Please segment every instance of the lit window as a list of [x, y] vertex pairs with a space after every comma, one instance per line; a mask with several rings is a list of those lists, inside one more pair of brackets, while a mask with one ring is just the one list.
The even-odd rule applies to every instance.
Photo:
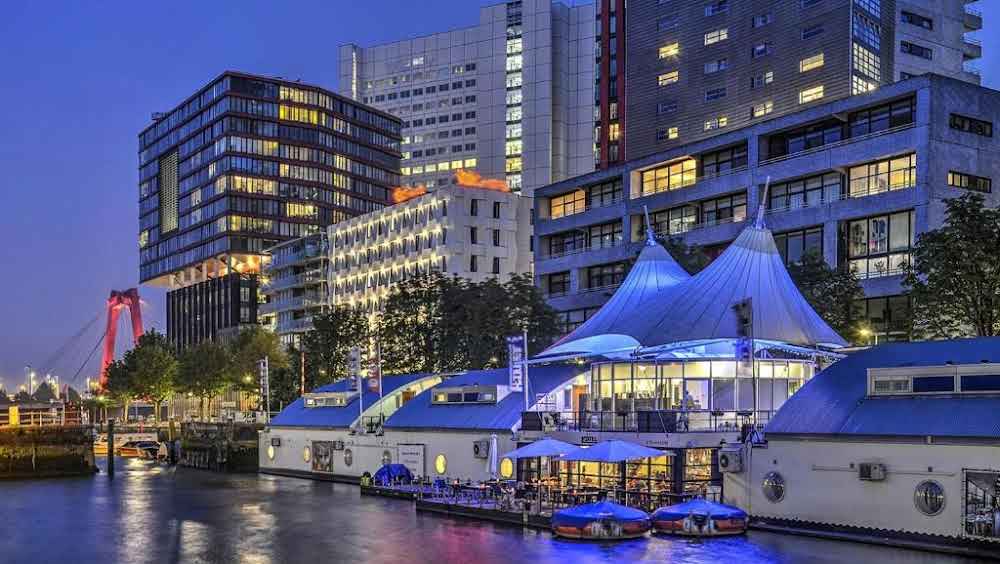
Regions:
[[767, 101], [760, 104], [755, 104], [752, 108], [751, 114], [753, 118], [761, 117], [770, 113], [773, 111], [773, 101]]
[[275, 458], [276, 454], [275, 447], [272, 445], [268, 445], [267, 450], [267, 455], [268, 459], [273, 461]]
[[676, 139], [678, 136], [678, 127], [670, 127], [667, 131], [667, 135], [668, 139]]
[[723, 28], [721, 29], [715, 30], [704, 34], [704, 45], [710, 45], [728, 39], [728, 28]]
[[620, 138], [620, 123], [611, 123], [608, 128], [608, 141], [618, 141]]
[[805, 89], [799, 92], [799, 103], [803, 104], [822, 99], [824, 95], [824, 86], [822, 85], [817, 86]]
[[464, 164], [465, 168], [473, 168], [477, 166], [477, 159], [475, 158], [469, 158], [471, 159], [466, 159], [464, 160]]
[[799, 65], [800, 69], [800, 72], [806, 72], [824, 66], [824, 53], [819, 53], [819, 54], [808, 57], [801, 60]]
[[658, 76], [658, 86], [664, 86], [678, 82], [679, 78], [679, 71], [670, 71], [672, 72], [665, 73]]
[[707, 131], [717, 129], [724, 127], [728, 124], [728, 120], [727, 116], [722, 116], [708, 120], [704, 124], [704, 130]]
[[880, 80], [881, 73], [880, 70], [880, 59], [876, 53], [862, 46], [857, 43], [853, 43], [853, 60], [854, 70], [862, 74], [876, 82]]
[[447, 469], [447, 460], [444, 454], [438, 454], [435, 459], [434, 465], [436, 473], [443, 476], [446, 473]]
[[679, 53], [679, 43], [675, 42], [670, 44], [660, 47], [658, 51], [658, 59], [664, 59], [677, 56]]
[[514, 468], [513, 461], [509, 458], [503, 458], [500, 464], [500, 476], [505, 479], [512, 479], [514, 472]]
[[303, 461], [307, 463], [311, 462], [311, 451], [310, 447], [306, 446], [303, 450], [302, 455]]
[[867, 80], [857, 76], [852, 76], [852, 95], [862, 94], [869, 91], [877, 89], [878, 87], [877, 83]]

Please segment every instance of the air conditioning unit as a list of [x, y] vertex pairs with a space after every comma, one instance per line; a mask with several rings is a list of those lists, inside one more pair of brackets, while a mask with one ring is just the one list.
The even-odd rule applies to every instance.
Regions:
[[886, 465], [879, 463], [858, 463], [858, 471], [859, 479], [865, 481], [882, 481], [886, 479]]
[[477, 458], [484, 459], [488, 458], [489, 454], [490, 440], [479, 440], [474, 442], [473, 448], [474, 452], [474, 457]]
[[340, 440], [338, 440], [333, 442], [332, 449], [336, 451], [340, 451], [344, 450], [345, 446], [345, 445], [344, 441]]
[[733, 447], [727, 447], [720, 449], [718, 456], [718, 463], [719, 471], [725, 473], [737, 473], [742, 472], [743, 468], [742, 451], [742, 447], [737, 446]]

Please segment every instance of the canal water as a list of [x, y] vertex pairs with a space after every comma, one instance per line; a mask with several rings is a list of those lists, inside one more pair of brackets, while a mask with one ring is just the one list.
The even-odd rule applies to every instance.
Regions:
[[597, 562], [726, 563], [730, 564], [783, 563], [957, 563], [971, 560], [890, 548], [756, 532], [738, 538], [703, 540], [652, 538], [609, 544], [598, 544], [560, 540], [545, 532], [416, 513], [411, 502], [361, 496], [355, 486], [260, 475], [223, 475], [194, 470], [169, 468], [138, 460], [120, 460], [113, 481], [103, 474], [87, 478], [0, 482], [0, 562], [9, 563], [300, 563], [468, 563], [472, 564], [550, 562], [569, 564]]

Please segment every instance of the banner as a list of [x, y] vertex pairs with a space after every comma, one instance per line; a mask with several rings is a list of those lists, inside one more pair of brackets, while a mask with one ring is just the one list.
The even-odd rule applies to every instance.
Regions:
[[350, 383], [350, 388], [353, 392], [361, 389], [361, 351], [359, 347], [353, 347], [349, 350], [348, 361], [348, 375]]
[[380, 392], [381, 388], [381, 378], [380, 355], [376, 354], [369, 362], [367, 383], [369, 392]]
[[525, 341], [524, 336], [520, 336], [507, 337], [509, 372], [509, 385], [512, 392], [519, 392], [523, 391], [524, 377], [525, 346]]

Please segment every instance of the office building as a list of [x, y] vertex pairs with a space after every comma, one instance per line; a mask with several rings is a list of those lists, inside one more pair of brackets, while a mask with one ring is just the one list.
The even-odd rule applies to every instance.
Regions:
[[534, 188], [593, 170], [593, 130], [595, 22], [594, 5], [569, 6], [548, 0], [523, 0], [482, 7], [477, 25], [408, 40], [368, 47], [349, 44], [340, 47], [339, 69], [340, 93], [388, 112], [403, 120], [403, 184], [423, 185], [432, 190], [452, 183], [455, 169], [473, 170], [488, 178], [503, 179], [512, 190], [530, 194]]
[[261, 291], [266, 300], [258, 306], [260, 318], [263, 324], [279, 335], [283, 343], [299, 345], [301, 334], [313, 329], [312, 315], [323, 311], [329, 306], [328, 279], [328, 248], [326, 229], [318, 233], [281, 243], [267, 250], [268, 260], [264, 265]]
[[179, 347], [222, 337], [243, 325], [257, 323], [258, 276], [263, 250], [285, 240], [320, 232], [327, 225], [387, 206], [391, 188], [399, 183], [401, 124], [396, 118], [315, 86], [227, 71], [170, 111], [153, 114], [153, 123], [139, 134], [139, 210], [140, 282], [168, 288], [167, 336]]
[[530, 243], [531, 199], [511, 192], [457, 185], [449, 185], [413, 198], [383, 210], [341, 222], [328, 227], [330, 303], [378, 311], [393, 286], [404, 280], [436, 271], [480, 282], [492, 277], [505, 281], [510, 275], [529, 272], [531, 262]]
[[[571, 331], [593, 314], [624, 279], [645, 238], [643, 211], [647, 208], [655, 231], [662, 236], [678, 236], [714, 256], [734, 240], [761, 200], [766, 179], [771, 180], [766, 216], [783, 259], [792, 263], [811, 250], [821, 253], [829, 264], [856, 271], [868, 298], [857, 304], [856, 314], [871, 325], [870, 341], [905, 339], [909, 301], [903, 294], [901, 269], [918, 234], [943, 224], [945, 200], [974, 189], [985, 194], [988, 206], [1000, 205], [991, 180], [1000, 177], [1000, 148], [992, 129], [1000, 118], [1000, 92], [951, 78], [925, 74], [865, 94], [815, 105], [800, 111], [629, 161], [623, 165], [547, 186], [536, 191], [535, 254], [536, 282], [563, 317], [565, 331]], [[844, 335], [852, 341], [863, 340], [857, 335]]]
[[[783, 2], [716, 0], [630, 0], [626, 9], [620, 0], [602, 0], [602, 45], [598, 88], [601, 92], [598, 128], [598, 162], [605, 165], [619, 158], [637, 158], [858, 93], [862, 93], [919, 74], [934, 73], [978, 84], [980, 75], [971, 62], [981, 57], [979, 41], [965, 34], [982, 28], [982, 17], [963, 0], [793, 0]], [[624, 56], [624, 86], [618, 78]]]

